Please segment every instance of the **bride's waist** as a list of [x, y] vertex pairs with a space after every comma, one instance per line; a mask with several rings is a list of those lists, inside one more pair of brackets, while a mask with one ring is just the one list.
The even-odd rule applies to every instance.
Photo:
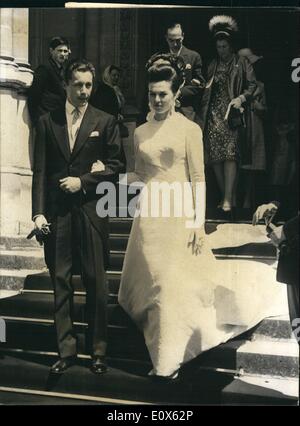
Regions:
[[184, 175], [180, 176], [176, 175], [170, 176], [167, 177], [162, 175], [163, 176], [156, 176], [152, 178], [148, 178], [145, 182], [149, 186], [153, 185], [157, 186], [158, 185], [164, 186], [165, 185], [182, 186], [191, 185], [191, 184], [187, 176]]

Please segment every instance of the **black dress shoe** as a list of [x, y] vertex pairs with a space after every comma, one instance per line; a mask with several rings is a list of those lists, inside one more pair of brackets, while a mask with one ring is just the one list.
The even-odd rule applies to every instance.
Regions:
[[107, 365], [105, 356], [96, 356], [92, 358], [92, 360], [91, 371], [95, 374], [102, 374], [106, 373], [108, 368]]
[[61, 374], [65, 371], [70, 367], [74, 365], [76, 361], [76, 357], [68, 357], [66, 358], [61, 358], [51, 367], [50, 372], [56, 374]]

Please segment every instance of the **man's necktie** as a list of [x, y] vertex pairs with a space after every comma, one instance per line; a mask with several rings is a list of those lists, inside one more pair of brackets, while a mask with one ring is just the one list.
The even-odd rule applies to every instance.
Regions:
[[79, 123], [78, 121], [80, 117], [81, 113], [79, 109], [80, 108], [74, 108], [74, 109], [72, 112], [72, 120], [71, 135], [70, 146], [71, 152], [72, 152], [76, 139], [79, 129]]

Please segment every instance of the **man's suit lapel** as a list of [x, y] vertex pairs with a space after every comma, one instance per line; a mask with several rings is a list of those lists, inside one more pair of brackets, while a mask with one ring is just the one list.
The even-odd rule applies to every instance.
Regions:
[[54, 79], [56, 80], [57, 86], [61, 92], [61, 94], [66, 95], [66, 92], [63, 85], [63, 74], [62, 76], [63, 71], [60, 71], [53, 61], [50, 58], [49, 61], [48, 68]]
[[81, 149], [84, 145], [88, 138], [90, 134], [95, 128], [97, 124], [99, 121], [99, 115], [96, 110], [94, 110], [89, 104], [88, 106], [84, 116], [77, 136], [71, 156], [72, 159], [79, 153]]
[[66, 160], [69, 161], [71, 154], [68, 133], [67, 124], [65, 110], [61, 109], [51, 113], [51, 124], [52, 128], [57, 144]]
[[182, 46], [182, 47], [181, 51], [179, 55], [184, 61], [186, 65], [188, 63], [186, 62], [190, 60], [190, 57], [189, 52], [185, 46]]

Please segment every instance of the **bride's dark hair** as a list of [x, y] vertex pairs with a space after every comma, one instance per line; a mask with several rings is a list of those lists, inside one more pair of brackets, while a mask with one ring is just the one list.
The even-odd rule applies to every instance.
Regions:
[[146, 65], [146, 69], [148, 73], [148, 83], [151, 83], [163, 81], [167, 81], [171, 82], [171, 89], [175, 94], [184, 82], [185, 76], [184, 74], [185, 64], [182, 58], [178, 56], [174, 55], [170, 53], [166, 54], [160, 53], [156, 53], [149, 59]]

